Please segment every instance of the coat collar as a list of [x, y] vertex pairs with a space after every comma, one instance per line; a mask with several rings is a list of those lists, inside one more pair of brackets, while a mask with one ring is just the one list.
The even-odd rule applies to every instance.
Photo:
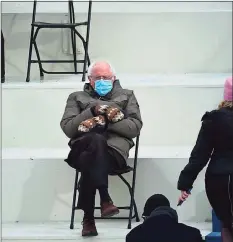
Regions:
[[178, 222], [178, 217], [177, 212], [173, 209], [167, 206], [163, 206], [156, 208], [150, 215], [147, 219], [148, 221], [151, 217], [152, 218], [159, 216], [168, 216], [173, 220], [177, 222]]

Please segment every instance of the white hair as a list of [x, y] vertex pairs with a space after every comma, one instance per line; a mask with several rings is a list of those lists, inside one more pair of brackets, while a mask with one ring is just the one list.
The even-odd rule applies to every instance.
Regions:
[[[89, 67], [88, 66], [88, 70], [87, 73], [88, 71], [88, 76], [91, 76], [92, 74], [93, 69], [96, 64], [100, 62], [101, 61], [96, 61], [92, 63], [91, 63]], [[115, 75], [116, 77], [116, 72], [112, 65], [108, 62], [104, 62], [107, 63], [110, 67], [110, 69], [114, 77]]]

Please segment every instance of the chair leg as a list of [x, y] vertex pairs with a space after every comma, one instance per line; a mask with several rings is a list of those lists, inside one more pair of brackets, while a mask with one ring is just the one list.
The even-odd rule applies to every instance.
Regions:
[[[27, 71], [26, 82], [29, 82], [30, 80], [31, 62], [32, 64], [31, 60], [32, 54], [33, 41], [34, 33], [34, 27], [35, 26], [31, 25], [31, 31], [30, 38], [29, 49], [28, 62]], [[33, 24], [35, 22], [36, 12], [37, 1], [35, 0], [34, 1], [33, 6], [32, 21], [31, 23]]]
[[87, 54], [87, 63], [89, 67], [91, 63], [90, 60], [89, 54]]
[[88, 17], [87, 24], [86, 39], [84, 47], [84, 59], [83, 72], [82, 81], [85, 82], [86, 72], [87, 66], [90, 62], [88, 54], [89, 40], [90, 30], [91, 16], [92, 6], [92, 2], [93, 1], [89, 0]]
[[[134, 198], [135, 191], [136, 175], [136, 169], [134, 168], [133, 172], [132, 187], [132, 191], [131, 198], [130, 207], [129, 218], [128, 229], [131, 229], [131, 220], [133, 211], [134, 203], [135, 203]], [[137, 212], [137, 208], [135, 211], [135, 215]], [[138, 217], [139, 220], [138, 214], [135, 216], [137, 216], [136, 218]]]
[[131, 223], [133, 215], [133, 208], [135, 213], [137, 223], [139, 220], [138, 212], [137, 210], [136, 203], [134, 199], [134, 195], [133, 186], [132, 189], [130, 185], [127, 181], [121, 174], [119, 175], [118, 175], [123, 182], [125, 183], [129, 190], [130, 198], [130, 207], [129, 211], [128, 224], [128, 229], [131, 229]]
[[37, 28], [35, 32], [35, 34], [33, 38], [33, 42], [36, 54], [38, 61], [39, 69], [40, 73], [40, 77], [44, 77], [44, 74], [42, 65], [40, 57], [39, 52], [36, 41], [37, 36], [39, 32], [40, 28]]
[[71, 29], [71, 35], [72, 49], [73, 53], [74, 65], [74, 71], [77, 72], [77, 61], [76, 46], [76, 35], [74, 33], [73, 29]]
[[30, 80], [31, 63], [32, 53], [33, 40], [34, 32], [34, 26], [32, 26], [31, 29], [31, 33], [30, 40], [29, 49], [28, 62], [27, 71], [26, 82], [29, 82]]
[[136, 220], [136, 222], [140, 222], [140, 218], [139, 217], [137, 208], [136, 203], [134, 198], [133, 203], [134, 209]]
[[78, 174], [79, 174], [77, 170], [76, 172], [75, 178], [74, 189], [73, 196], [72, 211], [71, 216], [70, 229], [73, 229], [74, 227], [74, 221], [75, 211], [76, 199], [78, 184]]
[[[77, 61], [76, 46], [76, 35], [72, 28], [70, 29], [71, 33], [71, 41], [73, 54], [74, 62], [74, 71], [77, 72], [77, 64], [76, 59]], [[70, 23], [74, 23], [75, 21], [75, 17], [73, 5], [73, 1], [69, 1], [69, 13]]]
[[134, 204], [133, 202], [134, 200], [133, 196], [133, 192], [131, 193], [130, 194], [130, 204], [129, 215], [128, 224], [127, 228], [130, 229], [131, 229], [132, 220]]
[[[137, 222], [141, 221], [140, 220], [139, 218], [137, 209], [134, 197], [135, 191], [136, 178], [137, 164], [138, 154], [139, 140], [139, 136], [138, 134], [136, 141], [135, 151], [134, 162], [133, 176], [132, 183], [132, 191], [131, 198], [130, 209], [129, 218], [133, 217], [132, 216], [133, 205], [135, 210], [135, 212], [134, 210], [136, 219]], [[129, 220], [128, 228], [130, 229], [131, 227], [131, 220]]]

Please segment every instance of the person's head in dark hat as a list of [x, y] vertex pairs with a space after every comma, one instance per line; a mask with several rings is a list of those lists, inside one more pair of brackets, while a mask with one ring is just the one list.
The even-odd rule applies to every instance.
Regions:
[[169, 201], [164, 195], [160, 194], [155, 194], [148, 198], [145, 204], [144, 209], [142, 216], [144, 219], [150, 216], [150, 215], [153, 211], [159, 207], [170, 207], [170, 203]]

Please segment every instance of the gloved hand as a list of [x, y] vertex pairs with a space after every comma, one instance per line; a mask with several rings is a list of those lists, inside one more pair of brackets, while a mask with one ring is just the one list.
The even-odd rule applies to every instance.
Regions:
[[106, 118], [102, 115], [98, 115], [98, 116], [91, 118], [95, 121], [96, 125], [96, 126], [103, 127], [107, 126], [106, 125]]
[[109, 122], [114, 123], [118, 122], [124, 119], [124, 114], [120, 109], [112, 107], [108, 107], [110, 108], [107, 108], [106, 113], [105, 113], [107, 118]]
[[107, 105], [98, 105], [91, 107], [91, 109], [93, 116], [97, 116], [100, 115], [105, 114], [106, 110], [110, 107]]
[[83, 132], [89, 132], [95, 128], [99, 127], [103, 127], [104, 128], [106, 124], [106, 121], [104, 116], [100, 115], [95, 117], [94, 117], [90, 119], [88, 119], [80, 123], [80, 125], [78, 127], [78, 131]]
[[88, 119], [80, 123], [80, 125], [78, 127], [78, 131], [83, 132], [88, 132], [96, 126], [96, 123], [93, 119], [93, 118], [89, 119]]

